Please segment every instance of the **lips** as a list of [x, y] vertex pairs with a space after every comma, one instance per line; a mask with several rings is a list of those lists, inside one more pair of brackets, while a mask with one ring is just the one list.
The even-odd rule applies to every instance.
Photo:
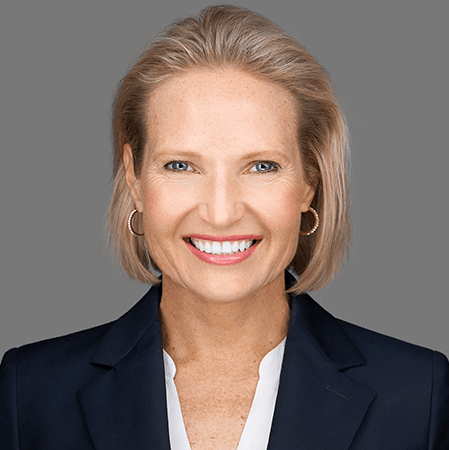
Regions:
[[260, 236], [246, 235], [222, 236], [196, 235], [192, 235], [188, 237], [183, 237], [190, 251], [202, 261], [218, 265], [226, 265], [237, 264], [247, 259], [255, 251], [262, 239]]

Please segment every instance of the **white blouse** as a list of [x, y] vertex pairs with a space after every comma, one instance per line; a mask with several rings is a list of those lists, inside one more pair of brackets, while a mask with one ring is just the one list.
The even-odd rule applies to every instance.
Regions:
[[[263, 450], [267, 448], [275, 406], [285, 345], [286, 337], [278, 346], [265, 355], [259, 366], [259, 378], [250, 411], [241, 436], [237, 450]], [[174, 380], [176, 369], [175, 363], [168, 353], [164, 350], [164, 360], [169, 431], [170, 443], [172, 450], [191, 450], [183, 420], [179, 399]]]

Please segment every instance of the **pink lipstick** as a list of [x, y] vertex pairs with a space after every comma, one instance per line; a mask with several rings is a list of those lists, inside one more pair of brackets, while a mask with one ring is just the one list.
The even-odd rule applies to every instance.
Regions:
[[190, 235], [194, 239], [223, 242], [228, 241], [251, 240], [259, 240], [246, 250], [230, 255], [219, 255], [203, 252], [198, 249], [186, 238], [184, 241], [191, 252], [201, 260], [208, 263], [218, 265], [230, 265], [242, 262], [252, 255], [260, 243], [261, 237], [244, 235], [240, 236], [230, 236], [217, 238], [217, 236], [195, 235]]

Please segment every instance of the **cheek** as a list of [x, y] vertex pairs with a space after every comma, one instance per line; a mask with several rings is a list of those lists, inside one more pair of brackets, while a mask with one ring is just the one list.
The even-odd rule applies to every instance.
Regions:
[[144, 183], [143, 190], [144, 214], [144, 225], [149, 235], [156, 232], [160, 235], [168, 235], [173, 233], [182, 218], [188, 212], [192, 202], [192, 196], [190, 190], [177, 183], [172, 182], [157, 176], [153, 176], [150, 180]]
[[296, 239], [299, 232], [301, 217], [301, 211], [300, 207], [301, 201], [301, 188], [294, 183], [283, 183], [282, 185], [274, 186], [270, 189], [266, 189], [258, 198], [258, 209], [265, 219], [265, 223], [269, 227], [271, 232], [283, 238]]

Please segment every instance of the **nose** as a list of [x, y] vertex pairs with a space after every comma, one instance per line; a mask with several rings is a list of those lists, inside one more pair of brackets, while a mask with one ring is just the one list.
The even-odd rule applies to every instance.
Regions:
[[213, 173], [203, 186], [202, 198], [198, 210], [200, 218], [214, 228], [219, 229], [225, 229], [230, 228], [244, 216], [245, 211], [245, 207], [241, 197], [241, 189], [237, 180], [224, 173]]

